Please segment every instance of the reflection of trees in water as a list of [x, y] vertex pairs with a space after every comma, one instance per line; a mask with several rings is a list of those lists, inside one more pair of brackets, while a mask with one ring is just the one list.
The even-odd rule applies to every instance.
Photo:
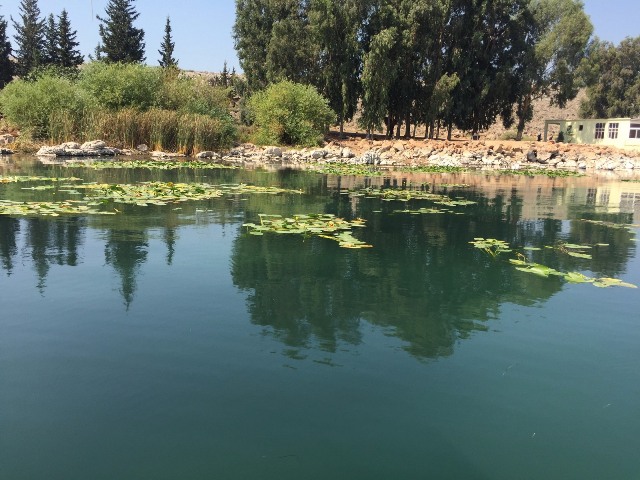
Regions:
[[117, 230], [113, 229], [108, 231], [105, 247], [105, 262], [113, 267], [119, 276], [121, 281], [120, 294], [121, 292], [126, 307], [129, 308], [133, 300], [137, 284], [136, 278], [141, 265], [146, 262], [148, 253], [148, 242], [147, 235], [145, 230]]
[[17, 254], [17, 237], [20, 231], [20, 223], [18, 220], [6, 217], [0, 216], [0, 255], [2, 263], [2, 268], [6, 271], [8, 276], [10, 276], [13, 270], [14, 262], [14, 258]]
[[46, 285], [46, 278], [50, 269], [51, 265], [58, 265], [77, 266], [79, 257], [78, 250], [82, 243], [82, 239], [84, 235], [85, 219], [81, 217], [72, 217], [57, 221], [46, 219], [26, 219], [26, 234], [24, 250], [30, 252], [30, 256], [38, 278], [38, 287], [42, 294]]
[[[451, 354], [456, 340], [487, 328], [487, 321], [496, 317], [503, 303], [530, 305], [546, 300], [561, 290], [563, 283], [559, 278], [541, 278], [518, 271], [506, 261], [509, 255], [494, 260], [467, 243], [475, 237], [504, 239], [514, 246], [552, 245], [561, 240], [572, 242], [577, 241], [562, 230], [562, 221], [549, 219], [534, 221], [518, 220], [522, 201], [514, 192], [490, 198], [476, 195], [477, 205], [466, 209], [464, 216], [444, 215], [411, 216], [390, 213], [399, 206], [389, 205], [389, 211], [376, 215], [372, 210], [380, 207], [380, 202], [361, 200], [355, 207], [347, 196], [334, 196], [327, 206], [339, 215], [358, 215], [370, 219], [367, 229], [357, 231], [360, 238], [374, 245], [374, 249], [359, 251], [340, 250], [333, 242], [316, 239], [301, 240], [297, 238], [266, 235], [258, 238], [246, 235], [237, 238], [233, 250], [232, 274], [235, 285], [249, 292], [248, 303], [253, 323], [271, 327], [271, 333], [289, 347], [287, 351], [314, 346], [330, 352], [337, 351], [340, 343], [357, 344], [361, 341], [364, 321], [384, 327], [384, 331], [403, 340], [411, 354], [421, 358], [436, 357]], [[580, 270], [583, 261], [551, 250], [543, 250], [535, 260], [565, 271]], [[617, 257], [608, 275], [615, 276], [626, 262], [630, 241], [624, 234], [618, 242], [611, 241], [611, 255]]]

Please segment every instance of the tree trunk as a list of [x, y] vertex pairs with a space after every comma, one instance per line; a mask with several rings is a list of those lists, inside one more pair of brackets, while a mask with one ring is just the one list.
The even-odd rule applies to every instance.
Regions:
[[451, 141], [452, 137], [452, 123], [449, 123], [447, 126], [447, 140], [450, 141]]

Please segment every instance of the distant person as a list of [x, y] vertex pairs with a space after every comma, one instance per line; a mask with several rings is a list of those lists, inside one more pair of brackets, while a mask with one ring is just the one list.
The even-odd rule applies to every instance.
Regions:
[[542, 139], [542, 135], [539, 133], [537, 136], [537, 140], [539, 143]]

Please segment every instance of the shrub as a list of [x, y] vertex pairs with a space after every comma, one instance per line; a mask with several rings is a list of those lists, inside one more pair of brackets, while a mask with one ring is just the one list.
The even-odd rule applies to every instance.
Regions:
[[264, 91], [256, 93], [249, 101], [249, 108], [257, 129], [257, 142], [265, 144], [283, 144], [308, 146], [317, 145], [322, 139], [330, 124], [334, 123], [336, 116], [330, 108], [326, 99], [320, 95], [314, 87], [295, 83], [288, 81], [282, 81], [269, 87]]
[[82, 69], [79, 81], [79, 86], [94, 98], [99, 106], [112, 110], [127, 108], [135, 108], [141, 110], [146, 110], [156, 105], [161, 83], [161, 69], [135, 64], [93, 62]]
[[91, 102], [84, 92], [68, 79], [46, 74], [33, 81], [15, 80], [6, 86], [0, 93], [0, 109], [9, 122], [19, 127], [32, 137], [36, 139], [50, 137], [52, 116], [76, 118], [81, 117], [90, 106]]
[[230, 90], [223, 87], [211, 86], [205, 79], [184, 77], [170, 70], [162, 76], [162, 83], [159, 89], [157, 103], [160, 108], [210, 116], [214, 118], [220, 118], [228, 115]]

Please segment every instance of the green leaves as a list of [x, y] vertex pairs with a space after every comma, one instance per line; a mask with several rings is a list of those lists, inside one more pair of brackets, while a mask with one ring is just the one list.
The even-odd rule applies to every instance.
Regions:
[[508, 243], [504, 241], [491, 238], [487, 239], [478, 237], [472, 241], [468, 243], [472, 244], [474, 247], [482, 250], [493, 258], [495, 258], [502, 253], [507, 253], [512, 251], [509, 247]]
[[298, 234], [306, 236], [316, 236], [337, 241], [340, 247], [354, 249], [368, 248], [373, 247], [353, 237], [351, 229], [365, 227], [365, 220], [359, 219], [348, 221], [331, 214], [296, 215], [284, 218], [279, 215], [273, 215], [259, 214], [261, 224], [247, 223], [242, 226], [248, 229], [249, 234], [261, 236], [265, 233], [286, 234]]

